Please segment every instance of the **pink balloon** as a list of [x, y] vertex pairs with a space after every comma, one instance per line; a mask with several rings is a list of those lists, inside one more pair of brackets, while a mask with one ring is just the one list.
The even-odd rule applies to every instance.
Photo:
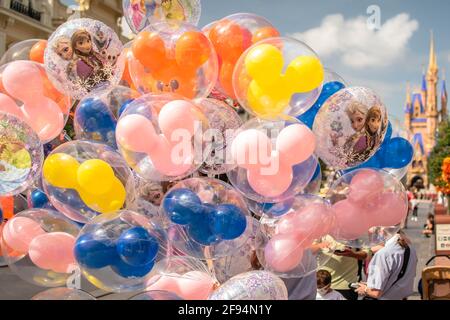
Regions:
[[199, 120], [197, 119], [192, 111], [195, 106], [191, 103], [187, 101], [183, 100], [176, 100], [168, 103], [162, 108], [158, 116], [158, 121], [161, 132], [164, 134], [169, 141], [172, 141], [171, 137], [174, 132], [178, 130], [185, 130], [190, 136], [194, 136], [194, 132], [195, 122]]
[[314, 152], [316, 145], [316, 139], [314, 134], [307, 126], [300, 124], [294, 124], [286, 127], [281, 131], [277, 138], [276, 144], [276, 148], [284, 162], [292, 166], [307, 160]]
[[351, 181], [349, 188], [349, 193], [347, 197], [350, 201], [361, 203], [364, 202], [373, 201], [373, 197], [375, 197], [379, 194], [383, 192], [384, 186], [384, 181], [382, 175], [376, 171], [371, 169], [361, 169], [358, 173], [354, 175]]
[[348, 240], [354, 240], [365, 234], [370, 227], [365, 209], [347, 200], [341, 200], [333, 205], [332, 208], [335, 214], [335, 223], [333, 227], [332, 233], [337, 239]]
[[3, 231], [3, 240], [8, 247], [14, 251], [24, 254], [28, 252], [30, 244], [34, 238], [45, 233], [38, 222], [26, 217], [14, 217], [5, 224]]
[[54, 232], [52, 233], [46, 233], [38, 236], [33, 239], [30, 244], [28, 253], [31, 260], [38, 267], [45, 270], [51, 270], [60, 273], [65, 273], [69, 272], [71, 266], [77, 264], [73, 253], [76, 240], [75, 237], [67, 233], [61, 232]]
[[286, 165], [280, 162], [277, 170], [269, 175], [263, 174], [262, 169], [253, 169], [247, 171], [247, 176], [248, 182], [252, 189], [259, 194], [266, 197], [275, 197], [279, 196], [289, 189], [292, 182], [293, 177], [293, 173], [291, 165]]
[[186, 300], [206, 300], [214, 288], [214, 280], [206, 273], [199, 271], [190, 271], [183, 275], [173, 274], [152, 277], [148, 282], [150, 284], [147, 289], [150, 290], [162, 290], [174, 293]]
[[28, 61], [14, 61], [7, 65], [2, 75], [2, 79], [3, 85], [8, 94], [24, 103], [33, 101], [38, 96], [43, 96], [43, 91], [44, 85], [40, 71], [36, 63]]
[[10, 114], [22, 120], [23, 116], [21, 109], [17, 106], [16, 102], [7, 95], [0, 93], [0, 111], [6, 113]]
[[136, 152], [148, 153], [155, 149], [158, 143], [159, 138], [158, 137], [151, 121], [142, 115], [134, 114], [132, 115], [128, 115], [120, 119], [116, 128], [116, 139], [122, 146], [131, 151]]
[[154, 151], [152, 151], [149, 155], [156, 170], [162, 174], [169, 176], [178, 176], [183, 174], [187, 172], [191, 168], [194, 158], [194, 151], [190, 142], [186, 143], [182, 143], [179, 147], [180, 147], [180, 153], [175, 152], [178, 147], [170, 144], [164, 136], [159, 136], [158, 142]]
[[278, 272], [286, 272], [290, 271], [294, 269], [298, 266], [301, 261], [303, 257], [304, 248], [298, 241], [295, 237], [289, 234], [279, 234], [273, 236], [266, 245], [264, 253], [265, 255], [266, 265], [272, 270]]
[[250, 129], [240, 132], [234, 139], [231, 148], [232, 156], [235, 163], [240, 166], [247, 169], [258, 169], [263, 166], [270, 164], [272, 160], [272, 145], [270, 140], [265, 133], [255, 129]]
[[64, 127], [64, 116], [59, 106], [52, 100], [44, 96], [37, 96], [34, 100], [26, 103], [22, 109], [25, 120], [34, 130], [42, 141], [48, 141], [57, 137]]
[[277, 224], [277, 234], [295, 234], [303, 240], [312, 242], [315, 239], [321, 238], [330, 232], [333, 221], [331, 218], [330, 209], [325, 204], [317, 203], [312, 203], [297, 211], [284, 216], [283, 216]]
[[383, 226], [394, 226], [398, 224], [406, 218], [408, 210], [407, 198], [405, 194], [401, 193], [386, 192], [378, 196], [372, 206], [368, 207], [367, 217], [370, 225], [370, 227]]

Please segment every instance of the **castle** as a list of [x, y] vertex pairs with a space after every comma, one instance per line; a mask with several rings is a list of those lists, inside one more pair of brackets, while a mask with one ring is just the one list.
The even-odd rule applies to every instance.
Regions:
[[[448, 117], [447, 112], [447, 95], [445, 79], [439, 82], [439, 72], [435, 50], [433, 34], [431, 34], [429, 59], [428, 70], [423, 72], [421, 86], [411, 92], [408, 84], [404, 114], [404, 119], [405, 127], [409, 130], [411, 135], [410, 139], [414, 148], [414, 154], [412, 163], [408, 170], [406, 177], [406, 186], [409, 188], [413, 187], [420, 189], [429, 186], [427, 167], [427, 160], [430, 153], [435, 145], [437, 130], [440, 122]], [[438, 107], [438, 94], [440, 102], [440, 110]]]

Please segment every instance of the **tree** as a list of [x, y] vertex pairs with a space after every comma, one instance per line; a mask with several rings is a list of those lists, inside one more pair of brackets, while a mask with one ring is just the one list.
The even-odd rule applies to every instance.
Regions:
[[446, 157], [450, 156], [450, 125], [448, 121], [444, 121], [439, 127], [437, 141], [437, 143], [430, 155], [428, 163], [429, 181], [435, 185], [439, 190], [447, 194], [450, 194], [450, 188], [448, 188], [447, 182], [442, 179], [442, 168], [444, 160]]

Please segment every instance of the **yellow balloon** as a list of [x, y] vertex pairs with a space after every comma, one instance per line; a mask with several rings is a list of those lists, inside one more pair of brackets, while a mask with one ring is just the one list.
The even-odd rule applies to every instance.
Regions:
[[78, 188], [77, 175], [77, 171], [80, 165], [78, 161], [73, 157], [69, 155], [61, 153], [56, 153], [47, 157], [44, 163], [43, 168], [43, 176], [46, 181], [52, 185], [59, 188], [67, 188], [76, 189]]
[[292, 93], [302, 93], [311, 91], [319, 87], [322, 83], [324, 79], [324, 70], [322, 64], [318, 58], [313, 56], [298, 56], [290, 63], [286, 70], [285, 76], [287, 84], [292, 91]]
[[84, 203], [90, 208], [101, 213], [109, 213], [114, 212], [122, 208], [125, 202], [126, 198], [126, 191], [122, 183], [118, 178], [114, 177], [113, 181], [112, 186], [108, 192], [102, 195], [94, 195], [83, 190], [79, 191], [80, 195]]
[[245, 68], [249, 75], [261, 85], [265, 87], [277, 82], [280, 78], [283, 69], [284, 61], [282, 53], [279, 49], [272, 45], [268, 44], [261, 44], [250, 50], [245, 59]]
[[256, 114], [261, 117], [269, 118], [278, 116], [281, 113], [289, 106], [290, 97], [291, 95], [288, 88], [284, 84], [281, 80], [279, 83], [273, 85], [270, 90], [264, 89], [260, 87], [256, 81], [252, 81], [249, 86], [247, 97], [248, 103], [249, 105]]
[[113, 180], [115, 179], [114, 171], [108, 163], [102, 160], [98, 159], [90, 159], [82, 163], [78, 169], [77, 174], [77, 179], [78, 183], [83, 189], [91, 194], [96, 195], [101, 195], [107, 193], [111, 188], [113, 184]]

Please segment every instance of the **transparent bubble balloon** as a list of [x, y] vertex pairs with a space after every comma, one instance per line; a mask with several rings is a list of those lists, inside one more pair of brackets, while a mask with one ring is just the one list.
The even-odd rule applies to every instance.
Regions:
[[316, 144], [316, 140], [311, 130], [294, 118], [286, 116], [273, 120], [267, 120], [254, 118], [245, 123], [235, 134], [228, 153], [232, 156], [228, 161], [237, 166], [226, 174], [232, 185], [246, 197], [257, 202], [263, 203], [267, 202], [274, 203], [288, 199], [299, 193], [307, 186], [314, 174], [318, 162], [313, 153]]
[[32, 297], [31, 300], [52, 300], [56, 301], [59, 300], [97, 300], [93, 296], [86, 292], [81, 290], [67, 288], [61, 287], [63, 288], [53, 288], [39, 293]]
[[240, 116], [234, 109], [224, 102], [210, 98], [206, 98], [202, 99], [198, 99], [194, 102], [203, 112], [208, 120], [209, 126], [208, 130], [204, 135], [207, 145], [205, 153], [209, 155], [199, 170], [202, 173], [210, 175], [218, 175], [226, 173], [233, 168], [233, 164], [227, 163], [229, 157], [226, 153], [228, 149], [227, 147], [232, 141], [233, 135], [238, 128], [242, 126], [243, 122]]
[[58, 91], [49, 80], [43, 65], [32, 61], [14, 61], [7, 64], [0, 66], [0, 112], [8, 113], [17, 117], [27, 123], [38, 135], [42, 143], [48, 142], [59, 136], [65, 126], [72, 104], [71, 99]]
[[57, 147], [46, 159], [43, 166], [42, 177], [43, 188], [51, 203], [56, 209], [77, 222], [85, 223], [99, 214], [113, 212], [125, 207], [127, 203], [133, 199], [134, 183], [132, 172], [125, 161], [118, 152], [106, 145], [87, 141], [72, 141]]
[[406, 218], [408, 210], [408, 201], [405, 189], [401, 182], [395, 177], [386, 171], [367, 168], [355, 170], [342, 176], [333, 183], [328, 192], [326, 197], [330, 202], [335, 213], [335, 224], [330, 234], [338, 241], [347, 244], [352, 247], [365, 247], [380, 244], [394, 235], [399, 229], [400, 223]]
[[263, 40], [258, 42], [245, 51], [238, 60], [233, 75], [233, 86], [235, 94], [240, 104], [251, 114], [264, 118], [274, 118], [282, 114], [297, 116], [309, 109], [319, 97], [324, 79], [324, 69], [321, 62], [314, 51], [301, 41], [291, 38], [276, 37]]
[[311, 195], [298, 195], [290, 201], [290, 209], [282, 214], [275, 208], [273, 212], [270, 208], [262, 217], [260, 222], [261, 226], [256, 238], [257, 253], [258, 259], [263, 266], [265, 270], [270, 271], [284, 278], [299, 278], [315, 273], [319, 265], [323, 265], [329, 258], [316, 244], [320, 239], [330, 233], [334, 224], [334, 214], [329, 203], [319, 196]]
[[151, 290], [141, 293], [140, 293], [130, 298], [129, 300], [183, 300], [182, 298], [173, 293], [168, 291], [158, 290]]
[[164, 232], [151, 223], [149, 219], [143, 215], [127, 210], [123, 210], [113, 213], [102, 214], [86, 224], [81, 231], [75, 245], [75, 257], [83, 274], [94, 286], [109, 292], [129, 292], [145, 290], [147, 281], [153, 274], [154, 265], [167, 256], [167, 239]]
[[234, 254], [216, 259], [212, 261], [215, 275], [219, 282], [223, 283], [235, 276], [242, 273], [251, 271], [259, 268], [259, 263], [256, 254], [256, 235], [260, 227], [259, 221], [254, 218], [248, 220], [249, 222], [249, 236], [247, 242]]
[[149, 181], [171, 181], [181, 179], [197, 171], [208, 155], [204, 150], [206, 145], [203, 139], [203, 132], [208, 128], [208, 121], [201, 109], [191, 102], [179, 96], [171, 94], [154, 95], [150, 94], [141, 97], [130, 103], [119, 119], [116, 130], [116, 138], [119, 150], [130, 167], [143, 179]]
[[179, 256], [172, 256], [158, 262], [155, 266], [155, 275], [147, 282], [147, 290], [161, 290], [171, 292], [185, 300], [207, 300], [208, 296], [210, 295], [217, 285], [217, 281], [215, 277], [211, 272], [205, 263], [195, 258]]
[[80, 140], [86, 140], [98, 142], [106, 144], [115, 149], [117, 148], [115, 137], [115, 130], [118, 119], [127, 106], [139, 96], [138, 92], [123, 86], [114, 86], [100, 92], [96, 92], [87, 96], [80, 101], [76, 109], [74, 116], [74, 126], [76, 138]]
[[16, 195], [27, 189], [37, 177], [42, 165], [43, 159], [43, 149], [40, 141], [38, 137], [30, 127], [26, 123], [11, 115], [0, 112], [0, 197]]
[[48, 42], [48, 46], [45, 52], [45, 66], [50, 79], [55, 86], [62, 92], [78, 100], [83, 98], [90, 92], [100, 88], [115, 86], [120, 82], [124, 68], [124, 58], [121, 54], [123, 49], [123, 46], [115, 31], [102, 22], [95, 20], [84, 18], [78, 19], [70, 20], [60, 26], [50, 37]]
[[31, 60], [36, 62], [43, 63], [43, 57], [44, 51], [47, 45], [47, 40], [39, 39], [28, 39], [23, 41], [16, 43], [9, 48], [2, 57], [0, 61], [0, 65], [19, 60]]
[[251, 13], [236, 13], [221, 19], [202, 29], [208, 36], [214, 46], [220, 62], [218, 82], [216, 86], [217, 89], [231, 98], [236, 99], [233, 87], [233, 71], [240, 57], [249, 47], [262, 40], [269, 38], [281, 36], [279, 32], [269, 21], [262, 17]]
[[49, 287], [57, 287], [65, 285], [67, 280], [75, 269], [77, 264], [75, 260], [73, 252], [76, 238], [81, 228], [77, 224], [58, 212], [45, 209], [30, 209], [17, 214], [4, 225], [1, 242], [2, 250], [5, 260], [12, 271], [21, 278], [26, 281], [35, 285]]
[[172, 21], [187, 22], [197, 26], [199, 21], [201, 12], [201, 5], [200, 0], [166, 0], [162, 1], [146, 0], [122, 0], [124, 16], [133, 33], [138, 33], [144, 29], [149, 25], [162, 21]]
[[283, 280], [274, 274], [268, 271], [252, 271], [240, 274], [232, 278], [223, 284], [210, 296], [209, 300], [288, 300], [288, 292]]
[[134, 84], [140, 93], [175, 93], [190, 99], [207, 97], [213, 89], [216, 82], [218, 70], [218, 62], [213, 45], [201, 31], [192, 25], [185, 23], [162, 22], [149, 26], [139, 33], [134, 41], [131, 49], [132, 55], [129, 59], [129, 71]]
[[352, 87], [342, 89], [329, 98], [324, 104], [317, 114], [314, 124], [313, 131], [320, 143], [317, 148], [316, 153], [326, 164], [336, 169], [344, 169], [357, 166], [372, 157], [380, 147], [384, 139], [388, 126], [388, 118], [386, 108], [376, 93], [370, 89], [362, 87]]
[[232, 255], [246, 243], [252, 231], [250, 227], [251, 218], [244, 201], [241, 195], [229, 185], [220, 180], [209, 178], [191, 178], [178, 183], [166, 193], [161, 206], [161, 212], [170, 223], [168, 233], [175, 248], [189, 256], [201, 259], [212, 259]]

